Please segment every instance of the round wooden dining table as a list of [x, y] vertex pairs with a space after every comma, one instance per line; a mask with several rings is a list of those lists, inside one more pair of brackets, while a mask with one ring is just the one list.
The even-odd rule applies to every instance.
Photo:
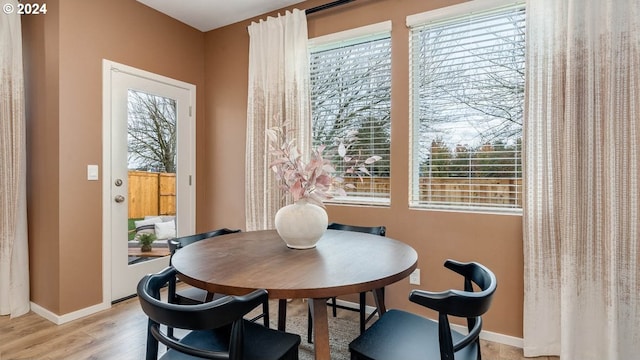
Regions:
[[399, 241], [386, 237], [350, 231], [327, 230], [314, 249], [297, 250], [288, 248], [275, 230], [234, 233], [205, 240], [183, 247], [173, 255], [172, 264], [179, 273], [178, 277], [184, 282], [211, 292], [233, 295], [242, 295], [257, 289], [267, 289], [270, 298], [281, 300], [278, 327], [284, 331], [283, 299], [298, 298], [308, 298], [312, 305], [313, 313], [315, 359], [330, 359], [327, 307], [325, 302], [331, 297], [373, 290], [379, 314], [386, 312], [383, 288], [406, 277], [417, 267], [417, 253], [413, 248]]

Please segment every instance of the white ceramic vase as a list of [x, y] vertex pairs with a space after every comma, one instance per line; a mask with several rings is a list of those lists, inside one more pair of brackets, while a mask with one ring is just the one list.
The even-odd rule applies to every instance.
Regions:
[[285, 206], [278, 210], [275, 216], [275, 226], [278, 233], [289, 248], [298, 249], [307, 249], [314, 248], [319, 240], [326, 230], [328, 223], [328, 217], [324, 208], [307, 202], [303, 199], [295, 203]]

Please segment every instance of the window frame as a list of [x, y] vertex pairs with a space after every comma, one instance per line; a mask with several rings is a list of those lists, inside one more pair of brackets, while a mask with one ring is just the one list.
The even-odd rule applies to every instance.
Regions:
[[519, 150], [520, 155], [519, 186], [519, 203], [516, 207], [484, 206], [470, 206], [459, 203], [443, 204], [435, 204], [420, 200], [420, 192], [419, 188], [421, 171], [419, 170], [420, 162], [415, 160], [418, 155], [416, 140], [420, 133], [416, 131], [416, 122], [420, 122], [417, 115], [414, 88], [414, 58], [413, 35], [414, 28], [420, 28], [437, 23], [453, 23], [478, 13], [483, 16], [494, 12], [500, 12], [511, 7], [522, 7], [526, 10], [526, 0], [474, 0], [469, 2], [450, 6], [412, 15], [406, 17], [406, 25], [409, 30], [409, 116], [410, 120], [409, 129], [409, 186], [408, 193], [409, 208], [416, 210], [433, 210], [459, 212], [504, 214], [511, 215], [522, 215], [523, 182], [522, 145]]
[[[308, 40], [308, 47], [310, 62], [312, 57], [311, 53], [359, 44], [368, 41], [383, 39], [389, 37], [389, 45], [391, 48], [391, 35], [392, 23], [390, 20], [382, 22], [316, 37]], [[390, 150], [391, 146], [389, 146], [389, 177], [389, 191], [379, 194], [386, 194], [386, 197], [376, 196], [359, 196], [355, 195], [341, 196], [335, 196], [331, 199], [323, 201], [327, 204], [334, 205], [352, 205], [375, 206], [387, 207], [390, 206], [391, 196], [390, 184], [391, 180]], [[389, 116], [391, 116], [391, 102], [389, 102]], [[391, 52], [389, 52], [389, 62], [391, 62]], [[313, 106], [311, 106], [312, 117], [313, 122]], [[390, 67], [389, 75], [391, 78], [392, 72]], [[389, 143], [392, 138], [389, 135]], [[389, 85], [391, 88], [391, 79]], [[312, 144], [315, 139], [312, 138]], [[391, 122], [391, 117], [388, 121]]]

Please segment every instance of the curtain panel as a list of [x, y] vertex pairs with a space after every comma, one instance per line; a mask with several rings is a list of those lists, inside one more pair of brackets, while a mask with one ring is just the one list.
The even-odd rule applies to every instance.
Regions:
[[[22, 61], [22, 40], [20, 16], [15, 11], [3, 15], [0, 24], [0, 315], [8, 315], [15, 317], [26, 313], [30, 310], [29, 291], [28, 252], [26, 200], [26, 147], [23, 68]], [[18, 1], [10, 0], [4, 4], [4, 9], [17, 9]]]
[[268, 166], [272, 160], [269, 155], [269, 146], [266, 140], [266, 129], [276, 126], [282, 126], [286, 121], [292, 126], [301, 154], [309, 154], [311, 139], [311, 127], [309, 77], [308, 42], [306, 15], [304, 11], [295, 9], [282, 16], [270, 17], [266, 20], [251, 24], [248, 29], [250, 38], [246, 152], [246, 184], [245, 189], [246, 231], [269, 229], [274, 229], [274, 217], [278, 209], [287, 204], [284, 194], [279, 188], [273, 172]]
[[526, 102], [524, 132], [525, 197], [524, 206], [525, 293], [524, 316], [524, 356], [559, 355], [561, 359], [637, 359], [640, 340], [640, 284], [638, 262], [640, 199], [639, 185], [640, 117], [640, 3], [636, 0], [530, 0], [527, 4], [527, 45]]

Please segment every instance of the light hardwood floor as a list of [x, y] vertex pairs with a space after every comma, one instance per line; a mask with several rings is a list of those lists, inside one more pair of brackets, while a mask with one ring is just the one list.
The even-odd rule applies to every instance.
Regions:
[[[89, 359], [112, 360], [144, 359], [146, 338], [145, 333], [147, 319], [140, 307], [136, 297], [116, 304], [110, 309], [85, 318], [58, 326], [33, 313], [11, 320], [7, 317], [0, 317], [0, 360], [80, 360]], [[521, 349], [492, 342], [483, 342], [483, 360], [519, 360], [524, 359]], [[306, 315], [306, 303], [294, 299], [287, 307], [287, 315]], [[338, 316], [350, 319], [357, 323], [357, 312], [339, 310]], [[273, 302], [270, 308], [274, 318], [278, 303]], [[540, 357], [536, 360], [557, 360], [557, 357]], [[306, 334], [301, 334], [304, 342]]]

